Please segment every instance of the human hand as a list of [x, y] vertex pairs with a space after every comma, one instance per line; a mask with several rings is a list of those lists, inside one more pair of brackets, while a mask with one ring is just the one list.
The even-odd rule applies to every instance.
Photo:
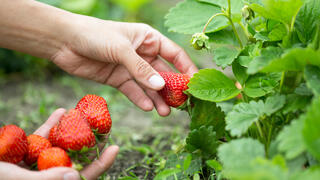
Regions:
[[[24, 164], [22, 163], [18, 166], [10, 163], [0, 162], [0, 171], [1, 179], [12, 180], [26, 179], [39, 180], [69, 180], [80, 179], [80, 174], [84, 177], [89, 180], [97, 179], [100, 175], [109, 169], [115, 160], [118, 152], [119, 148], [118, 146], [110, 146], [105, 149], [103, 153], [101, 153], [99, 158], [83, 169], [80, 173], [71, 168], [59, 167], [41, 171], [33, 171], [23, 168]], [[39, 128], [33, 133], [47, 138], [51, 128], [58, 122], [61, 117], [66, 111], [65, 109], [57, 109], [40, 128]]]
[[51, 58], [53, 62], [70, 74], [85, 78], [115, 87], [128, 97], [132, 102], [145, 111], [151, 111], [155, 106], [160, 116], [167, 116], [170, 112], [170, 108], [156, 91], [161, 89], [164, 85], [164, 81], [158, 73], [158, 71], [174, 71], [163, 59], [174, 65], [181, 73], [185, 73], [191, 76], [198, 71], [196, 67], [183, 49], [157, 31], [146, 24], [130, 23], [126, 23], [107, 21], [89, 17], [76, 15], [72, 20], [75, 25], [73, 30], [74, 34], [66, 44]]

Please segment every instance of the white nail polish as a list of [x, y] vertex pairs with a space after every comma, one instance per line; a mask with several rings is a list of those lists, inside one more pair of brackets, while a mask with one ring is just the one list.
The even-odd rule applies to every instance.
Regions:
[[64, 177], [63, 176], [64, 180], [78, 180], [79, 179], [79, 175], [77, 173], [73, 172], [69, 172], [63, 175], [65, 176]]
[[157, 75], [154, 75], [149, 78], [149, 83], [155, 88], [160, 88], [164, 86], [165, 85], [165, 81], [164, 80], [161, 76]]

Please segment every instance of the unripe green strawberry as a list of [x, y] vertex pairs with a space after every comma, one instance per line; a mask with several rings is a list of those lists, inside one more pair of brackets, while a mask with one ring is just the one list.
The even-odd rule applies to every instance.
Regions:
[[62, 148], [66, 150], [71, 150], [78, 151], [85, 147], [92, 147], [95, 145], [96, 141], [95, 142], [95, 137], [89, 126], [89, 125], [83, 117], [80, 111], [75, 109], [72, 109], [62, 116], [58, 124], [56, 132], [57, 139], [57, 146]]
[[58, 147], [53, 147], [42, 151], [39, 156], [38, 161], [37, 159], [38, 169], [40, 170], [44, 170], [55, 167], [62, 167], [60, 166], [67, 167], [71, 167], [72, 165], [72, 163], [69, 156], [68, 155], [64, 150]]
[[165, 82], [165, 86], [162, 90], [158, 91], [166, 103], [168, 105], [174, 107], [178, 107], [182, 105], [186, 101], [188, 97], [184, 92], [184, 91], [188, 89], [187, 83], [188, 85], [190, 78], [188, 75], [184, 74], [177, 73], [171, 72], [160, 72], [160, 74], [163, 78]]
[[24, 159], [24, 162], [29, 165], [31, 165], [36, 162], [38, 158], [40, 153], [44, 150], [52, 147], [51, 143], [45, 138], [41, 136], [33, 134], [32, 134], [27, 137], [28, 143], [28, 151]]
[[79, 101], [76, 107], [76, 109], [80, 110], [85, 119], [87, 120], [90, 125], [91, 129], [98, 130], [98, 133], [105, 134], [109, 133], [110, 130], [112, 125], [112, 121], [109, 112], [105, 99], [99, 96], [95, 95], [86, 95]]
[[14, 125], [7, 125], [0, 128], [0, 161], [3, 161], [17, 164], [21, 161], [27, 152], [28, 148], [27, 137], [23, 129], [20, 128]]

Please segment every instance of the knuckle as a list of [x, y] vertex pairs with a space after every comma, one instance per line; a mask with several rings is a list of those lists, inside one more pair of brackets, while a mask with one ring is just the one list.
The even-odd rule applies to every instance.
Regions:
[[138, 61], [136, 65], [138, 76], [144, 76], [152, 71], [151, 70], [151, 69], [148, 63], [142, 60]]
[[108, 59], [113, 63], [117, 63], [115, 64], [121, 63], [124, 59], [122, 58], [123, 54], [121, 53], [128, 49], [128, 47], [126, 43], [116, 43], [116, 44], [112, 46], [106, 51], [107, 53], [107, 59]]

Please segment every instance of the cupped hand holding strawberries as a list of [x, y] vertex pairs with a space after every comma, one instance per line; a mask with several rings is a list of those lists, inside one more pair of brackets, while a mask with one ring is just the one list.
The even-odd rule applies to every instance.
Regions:
[[[80, 177], [90, 180], [95, 179], [111, 167], [119, 150], [118, 146], [110, 146], [103, 151], [99, 156], [93, 152], [102, 150], [106, 137], [110, 132], [112, 122], [109, 113], [106, 102], [103, 98], [95, 95], [87, 95], [80, 100], [75, 109], [68, 110], [60, 109], [56, 110], [42, 126], [28, 137], [22, 129], [14, 125], [8, 125], [0, 128], [0, 169], [1, 179], [80, 179]], [[26, 167], [35, 166], [35, 162], [39, 171], [30, 171]], [[80, 157], [90, 157], [85, 159], [85, 163]], [[83, 168], [80, 164], [88, 164]], [[14, 165], [18, 162], [20, 166]], [[95, 141], [102, 140], [101, 143]], [[23, 160], [25, 163], [19, 163]]]
[[159, 32], [146, 24], [132, 23], [126, 23], [103, 20], [71, 13], [34, 1], [19, 1], [3, 0], [0, 9], [0, 47], [22, 51], [40, 57], [46, 58], [51, 60], [62, 69], [71, 74], [92, 80], [115, 87], [129, 98], [132, 102], [145, 111], [150, 111], [155, 107], [160, 115], [165, 116], [170, 113], [170, 108], [165, 102], [156, 92], [164, 87], [165, 82], [158, 72], [167, 71], [173, 71], [167, 63], [168, 62], [172, 64], [182, 73], [191, 76], [198, 70], [184, 50]]

